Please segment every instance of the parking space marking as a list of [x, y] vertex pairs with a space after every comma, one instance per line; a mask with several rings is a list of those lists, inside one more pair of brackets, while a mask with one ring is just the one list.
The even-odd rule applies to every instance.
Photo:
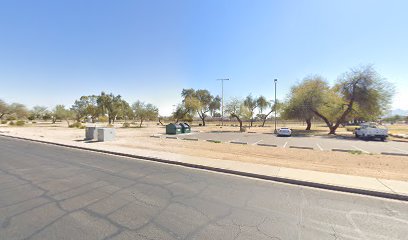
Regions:
[[357, 150], [358, 150], [364, 153], [369, 154], [369, 152], [355, 146], [351, 146], [354, 148]]
[[408, 153], [408, 151], [403, 150], [395, 147], [391, 147], [394, 149], [400, 151], [404, 153]]
[[323, 151], [323, 149], [317, 142], [316, 144], [317, 146], [320, 150], [321, 151]]
[[288, 143], [289, 142], [285, 142], [285, 145], [284, 143], [283, 148], [285, 148]]
[[256, 145], [264, 140], [260, 140], [256, 142], [251, 145]]

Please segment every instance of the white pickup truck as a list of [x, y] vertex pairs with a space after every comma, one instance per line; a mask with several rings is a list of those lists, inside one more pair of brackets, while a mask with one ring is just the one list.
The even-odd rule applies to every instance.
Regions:
[[388, 129], [380, 125], [378, 125], [374, 123], [362, 123], [359, 128], [356, 128], [354, 132], [356, 137], [356, 138], [369, 139], [373, 139], [378, 138], [382, 140], [380, 141], [385, 141], [385, 140], [388, 136]]

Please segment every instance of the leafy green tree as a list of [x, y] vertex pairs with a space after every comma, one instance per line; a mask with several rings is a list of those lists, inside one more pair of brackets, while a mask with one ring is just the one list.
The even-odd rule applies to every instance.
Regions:
[[217, 96], [215, 97], [214, 97], [209, 106], [210, 112], [211, 117], [214, 117], [216, 113], [216, 111], [221, 109], [221, 97]]
[[250, 119], [252, 116], [251, 112], [241, 99], [233, 98], [226, 104], [225, 109], [225, 113], [229, 114], [231, 118], [236, 118], [239, 123], [241, 132], [246, 131], [243, 127], [243, 120]]
[[155, 120], [158, 118], [159, 111], [157, 107], [152, 104], [149, 103], [147, 104], [143, 102], [139, 101], [136, 101], [132, 106], [135, 118], [139, 120], [140, 122], [140, 128], [142, 125], [144, 120], [152, 121]]
[[114, 123], [118, 115], [122, 114], [124, 109], [124, 106], [128, 103], [122, 99], [120, 95], [115, 96], [115, 95], [111, 93], [109, 94], [104, 93], [106, 92], [102, 92], [100, 96], [98, 96], [97, 101], [97, 103], [102, 114], [107, 114], [109, 124], [110, 124]]
[[250, 114], [250, 126], [252, 127], [254, 119], [254, 116], [255, 110], [258, 106], [258, 99], [252, 97], [252, 95], [248, 95], [245, 99], [243, 103], [245, 107], [249, 110]]
[[70, 124], [69, 120], [73, 118], [74, 116], [74, 114], [72, 110], [66, 109], [64, 105], [56, 105], [52, 112], [52, 120], [54, 124], [56, 121], [57, 120], [64, 120], [67, 122], [67, 126], [71, 125]]
[[8, 104], [4, 101], [0, 99], [0, 119], [4, 118], [2, 117], [10, 113], [10, 108]]
[[311, 123], [314, 116], [313, 109], [318, 109], [324, 105], [325, 101], [325, 96], [327, 96], [330, 89], [325, 79], [318, 75], [312, 75], [303, 79], [303, 81], [298, 85], [292, 87], [288, 95], [288, 99], [282, 112], [282, 118], [289, 119], [296, 119], [303, 120], [307, 123], [306, 130], [311, 130]]
[[323, 120], [329, 128], [329, 134], [335, 134], [338, 127], [353, 118], [360, 117], [374, 119], [382, 116], [389, 107], [394, 91], [393, 86], [379, 75], [371, 66], [365, 66], [352, 69], [341, 76], [333, 87], [329, 87], [328, 82], [318, 77], [304, 80], [301, 84], [297, 86], [300, 90], [296, 93], [297, 104], [304, 108]]
[[[275, 108], [273, 107], [275, 106], [272, 101], [268, 101], [264, 96], [260, 96], [257, 100], [257, 104], [258, 106], [259, 112], [257, 116], [261, 119], [262, 119], [262, 127], [266, 126], [265, 125], [265, 123], [269, 115], [273, 112]], [[270, 111], [265, 114], [264, 115], [264, 110], [270, 109]]]
[[[39, 105], [32, 107], [31, 113], [34, 119], [37, 119], [47, 120], [50, 118], [47, 118], [48, 114], [47, 107], [43, 106], [37, 106]], [[45, 116], [45, 119], [44, 118]]]
[[[207, 116], [207, 113], [211, 111], [212, 113], [216, 111], [216, 110], [220, 108], [220, 99], [219, 97], [215, 97], [207, 90], [200, 89], [196, 90], [192, 89], [183, 89], [181, 94], [184, 99], [183, 102], [189, 104], [184, 107], [191, 112], [196, 112], [202, 121], [202, 125], [205, 126], [205, 120]], [[185, 101], [188, 100], [188, 102]]]
[[172, 113], [172, 117], [176, 123], [180, 121], [186, 121], [191, 122], [193, 121], [193, 117], [196, 112], [198, 108], [199, 103], [197, 99], [193, 97], [189, 96], [187, 96], [183, 101], [181, 104], [177, 105], [176, 110]]
[[90, 116], [92, 120], [92, 122], [95, 122], [100, 113], [100, 109], [97, 103], [98, 96], [94, 95], [91, 95], [87, 96], [81, 96], [79, 100], [76, 100], [74, 104], [71, 108], [71, 110], [75, 113], [78, 123], [82, 119], [86, 117]]
[[16, 119], [20, 119], [27, 118], [29, 114], [29, 112], [25, 105], [18, 103], [13, 103], [9, 105], [9, 114], [15, 115]]

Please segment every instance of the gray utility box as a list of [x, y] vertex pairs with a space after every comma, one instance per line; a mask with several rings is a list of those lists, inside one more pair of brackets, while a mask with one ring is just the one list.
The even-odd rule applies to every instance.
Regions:
[[97, 129], [100, 127], [86, 127], [85, 132], [86, 132], [85, 135], [86, 135], [85, 138], [86, 140], [90, 140], [97, 139]]
[[110, 141], [114, 140], [115, 136], [115, 129], [113, 128], [98, 128], [97, 131], [97, 140], [102, 142], [105, 141]]

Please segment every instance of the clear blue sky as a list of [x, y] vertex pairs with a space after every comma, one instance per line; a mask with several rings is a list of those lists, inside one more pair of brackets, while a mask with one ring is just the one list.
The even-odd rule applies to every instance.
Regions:
[[122, 95], [130, 103], [138, 99], [158, 105], [162, 114], [170, 114], [174, 104], [179, 103], [182, 88], [205, 88], [216, 94], [221, 94], [221, 85], [215, 79], [227, 77], [232, 78], [225, 86], [225, 99], [235, 96], [243, 97], [250, 93], [255, 96], [264, 95], [273, 99], [273, 78], [279, 78], [278, 98], [283, 99], [291, 86], [310, 73], [321, 74], [334, 83], [338, 75], [352, 67], [362, 64], [373, 64], [381, 74], [396, 85], [397, 94], [392, 108], [408, 109], [408, 1], [344, 0], [314, 0], [302, 1], [274, 0], [186, 1], [174, 0], [114, 1], [58, 0], [14, 1], [0, 0], [0, 97], [8, 102], [21, 102], [29, 106], [38, 105], [53, 106], [57, 104], [72, 105], [73, 101], [82, 95], [97, 94], [102, 90]]

